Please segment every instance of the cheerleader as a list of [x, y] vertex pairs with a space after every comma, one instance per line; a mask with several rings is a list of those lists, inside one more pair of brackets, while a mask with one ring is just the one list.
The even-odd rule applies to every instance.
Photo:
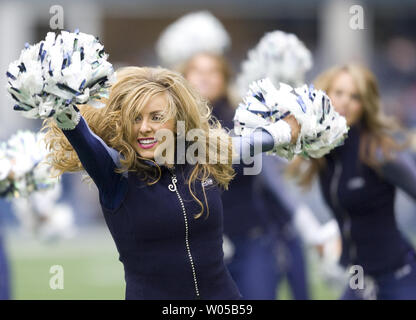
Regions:
[[[242, 294], [245, 299], [264, 299], [271, 300], [275, 299], [279, 280], [283, 275], [279, 270], [277, 257], [283, 250], [276, 252], [278, 247], [277, 240], [278, 234], [282, 237], [282, 232], [277, 231], [284, 229], [282, 222], [286, 225], [286, 231], [296, 208], [280, 195], [276, 197], [282, 190], [269, 191], [270, 185], [262, 176], [271, 174], [274, 178], [278, 180], [270, 162], [275, 163], [272, 156], [263, 156], [262, 161], [262, 171], [259, 175], [244, 175], [243, 170], [251, 165], [234, 165], [237, 175], [230, 184], [229, 190], [223, 193], [222, 198], [224, 209], [224, 233], [230, 239], [234, 249], [234, 254], [229, 259], [228, 267]], [[228, 129], [232, 129], [234, 113], [227, 92], [230, 76], [229, 67], [224, 57], [216, 54], [206, 52], [193, 55], [183, 66], [183, 73], [186, 79], [205, 97], [212, 103], [212, 114]], [[295, 232], [291, 232], [291, 247], [294, 253], [291, 265], [297, 266], [297, 276], [289, 283], [294, 283], [293, 290], [295, 299], [308, 299], [307, 288], [302, 250]], [[266, 204], [264, 193], [271, 195]], [[287, 231], [285, 236], [289, 237]]]
[[[35, 55], [22, 53], [23, 57], [9, 68], [10, 88], [17, 103], [14, 109], [27, 116], [49, 118], [44, 127], [48, 144], [51, 151], [50, 160], [54, 168], [63, 173], [85, 169], [98, 189], [100, 202], [106, 223], [114, 240], [125, 270], [126, 299], [239, 299], [240, 294], [223, 262], [222, 237], [222, 206], [219, 188], [226, 188], [233, 176], [231, 162], [242, 155], [250, 154], [261, 146], [261, 151], [274, 150], [295, 144], [301, 131], [302, 121], [291, 115], [274, 122], [263, 118], [248, 110], [238, 118], [255, 127], [247, 129], [245, 136], [231, 139], [211, 117], [208, 105], [179, 74], [160, 68], [127, 67], [117, 72], [117, 80], [112, 83], [108, 98], [102, 98], [103, 107], [83, 106], [80, 113], [75, 104], [87, 103], [107, 86], [112, 76], [103, 47], [96, 38], [77, 32], [73, 34], [63, 32], [56, 38], [53, 33], [33, 48], [26, 48]], [[165, 141], [157, 135], [161, 131], [176, 132], [178, 120], [185, 124], [185, 135], [196, 128], [208, 138], [203, 143], [211, 160], [226, 159], [222, 162], [186, 161], [160, 161]], [[292, 104], [286, 95], [273, 94], [266, 97], [278, 99], [278, 104], [260, 98], [263, 84], [259, 83], [254, 86], [244, 105], [251, 99], [250, 108], [267, 108]], [[41, 67], [42, 77], [37, 78], [46, 85], [36, 83], [36, 88], [28, 85], [34, 77], [27, 77], [27, 73], [39, 73], [39, 67], [29, 69], [30, 61]], [[331, 148], [345, 138], [346, 125], [331, 130], [340, 130], [337, 141], [324, 142], [325, 146]], [[179, 142], [184, 133], [179, 132], [168, 146], [173, 147], [176, 155], [180, 154]], [[311, 104], [305, 95], [303, 103]]]
[[[372, 73], [364, 67], [352, 64], [331, 68], [319, 76], [315, 83], [317, 87], [326, 91], [338, 112], [345, 116], [350, 127], [349, 136], [344, 145], [334, 150], [325, 156], [308, 162], [306, 168], [302, 167], [304, 161], [297, 159], [288, 171], [304, 185], [309, 185], [314, 177], [318, 177], [323, 197], [337, 220], [342, 236], [342, 252], [340, 260], [343, 266], [358, 265], [363, 268], [365, 279], [364, 288], [355, 289], [348, 285], [341, 299], [416, 299], [416, 257], [414, 249], [398, 228], [395, 218], [395, 209], [394, 204], [396, 189], [400, 188], [416, 200], [416, 163], [409, 151], [403, 150], [405, 140], [403, 135], [396, 136], [397, 128], [392, 120], [388, 121], [380, 109], [380, 99], [376, 80]], [[304, 168], [299, 175], [299, 168]]]
[[[253, 196], [257, 207], [256, 212], [261, 213], [257, 219], [261, 219], [263, 223], [262, 229], [263, 235], [256, 240], [246, 236], [243, 240], [240, 235], [236, 240], [247, 245], [247, 250], [240, 250], [240, 254], [230, 266], [230, 270], [235, 272], [251, 298], [257, 292], [268, 292], [267, 296], [270, 298], [276, 295], [280, 284], [286, 277], [294, 300], [305, 300], [310, 298], [307, 280], [307, 274], [303, 243], [301, 237], [305, 239], [305, 229], [310, 229], [310, 224], [306, 227], [301, 223], [296, 224], [298, 209], [296, 203], [284, 190], [284, 182], [281, 175], [286, 163], [278, 158], [264, 155], [263, 160], [262, 172], [253, 180], [255, 192]], [[241, 64], [241, 71], [237, 77], [237, 87], [240, 95], [244, 95], [251, 82], [267, 77], [277, 86], [281, 81], [296, 87], [304, 82], [305, 74], [312, 66], [312, 55], [303, 43], [293, 34], [277, 30], [267, 33], [262, 37], [253, 49], [249, 50], [247, 57]], [[259, 266], [258, 270], [254, 271], [247, 266]], [[309, 218], [313, 219], [313, 215], [310, 211], [306, 210], [310, 214]], [[260, 281], [256, 274], [263, 274]]]
[[[56, 151], [52, 154], [55, 167], [63, 171], [74, 171], [82, 165], [98, 187], [104, 217], [115, 241], [126, 272], [126, 299], [235, 299], [241, 297], [222, 260], [222, 205], [218, 187], [226, 187], [232, 177], [232, 165], [158, 165], [154, 160], [154, 153], [158, 142], [154, 136], [159, 129], [168, 129], [174, 131], [175, 120], [183, 120], [188, 126], [208, 127], [208, 107], [199, 104], [198, 98], [186, 82], [176, 74], [162, 69], [128, 68], [117, 73], [119, 81], [113, 86], [107, 106], [98, 112], [93, 109], [84, 109], [84, 115], [72, 130], [63, 130], [65, 136], [77, 153], [81, 163], [73, 155], [71, 163], [60, 150], [69, 150], [62, 135], [52, 123], [48, 124], [51, 147]], [[115, 131], [116, 127], [124, 128], [119, 132]], [[200, 110], [206, 107], [205, 116]]]

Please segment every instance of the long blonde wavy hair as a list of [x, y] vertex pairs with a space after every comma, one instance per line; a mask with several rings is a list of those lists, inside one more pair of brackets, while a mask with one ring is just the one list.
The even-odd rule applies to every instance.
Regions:
[[[109, 98], [101, 101], [106, 105], [102, 108], [96, 108], [86, 105], [80, 106], [80, 111], [92, 131], [97, 135], [110, 147], [119, 152], [121, 167], [115, 170], [119, 173], [129, 171], [138, 173], [148, 185], [157, 183], [162, 171], [155, 161], [153, 166], [145, 162], [137, 153], [131, 144], [133, 133], [133, 125], [135, 120], [148, 101], [157, 94], [166, 93], [168, 104], [164, 117], [165, 121], [172, 119], [176, 121], [184, 121], [186, 131], [197, 128], [205, 133], [207, 156], [214, 154], [217, 158], [222, 158], [220, 152], [227, 150], [228, 163], [218, 163], [210, 164], [209, 158], [205, 163], [196, 163], [187, 179], [188, 186], [192, 196], [201, 205], [201, 210], [194, 218], [200, 217], [204, 212], [204, 205], [194, 194], [195, 180], [205, 181], [210, 175], [220, 187], [226, 189], [234, 174], [231, 163], [233, 149], [231, 139], [218, 121], [212, 118], [208, 104], [188, 83], [180, 74], [163, 68], [137, 67], [126, 67], [117, 71], [117, 80], [111, 88]], [[45, 120], [42, 130], [46, 131], [45, 139], [50, 149], [49, 161], [58, 173], [82, 171], [83, 167], [75, 151], [55, 122], [50, 120]], [[204, 189], [203, 187], [205, 201], [207, 208], [207, 217], [209, 210]]]
[[[348, 64], [340, 66], [335, 66], [319, 75], [314, 82], [315, 87], [328, 93], [334, 80], [341, 72], [348, 72], [354, 81], [361, 100], [363, 111], [360, 121], [362, 132], [360, 137], [359, 156], [361, 162], [373, 168], [377, 171], [381, 163], [380, 157], [377, 155], [377, 151], [381, 149], [384, 161], [391, 159], [396, 151], [403, 149], [408, 145], [410, 136], [408, 134], [394, 118], [385, 116], [381, 108], [379, 91], [376, 79], [370, 70], [358, 64]], [[295, 178], [300, 185], [306, 187], [310, 186], [312, 181], [319, 171], [324, 169], [326, 164], [325, 158], [305, 160], [297, 156], [287, 168], [286, 172], [289, 177]], [[395, 140], [392, 135], [401, 132], [405, 138], [401, 143]]]

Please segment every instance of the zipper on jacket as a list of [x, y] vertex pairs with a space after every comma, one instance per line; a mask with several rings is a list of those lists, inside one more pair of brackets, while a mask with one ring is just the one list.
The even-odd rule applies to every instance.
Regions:
[[195, 268], [192, 255], [191, 253], [189, 241], [189, 234], [188, 221], [185, 207], [183, 201], [182, 197], [180, 195], [176, 185], [177, 181], [177, 179], [175, 174], [171, 169], [170, 171], [172, 175], [171, 179], [172, 183], [170, 184], [169, 184], [168, 188], [171, 192], [175, 192], [179, 200], [181, 206], [184, 219], [185, 227], [185, 242], [187, 253], [191, 267], [192, 271], [194, 284], [195, 288], [195, 291], [197, 299], [200, 299], [200, 295], [198, 285]]
[[350, 244], [348, 253], [350, 262], [351, 264], [356, 258], [356, 247], [351, 238], [351, 219], [349, 215], [347, 210], [342, 207], [339, 202], [338, 195], [338, 191], [339, 183], [342, 172], [342, 167], [339, 161], [335, 160], [335, 165], [333, 177], [331, 181], [330, 188], [331, 199], [334, 206], [339, 209], [342, 213], [343, 217], [343, 224], [341, 232], [349, 243]]

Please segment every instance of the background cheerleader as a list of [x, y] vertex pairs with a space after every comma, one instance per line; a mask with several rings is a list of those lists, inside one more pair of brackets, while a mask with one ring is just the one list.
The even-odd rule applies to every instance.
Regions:
[[[230, 238], [233, 250], [233, 256], [227, 258], [229, 269], [245, 299], [275, 299], [278, 286], [287, 274], [292, 294], [294, 299], [309, 299], [303, 248], [298, 232], [307, 233], [309, 243], [319, 244], [316, 240], [320, 232], [317, 221], [315, 230], [309, 230], [313, 216], [307, 208], [302, 209], [296, 220], [292, 218], [297, 210], [294, 200], [281, 189], [282, 179], [276, 172], [276, 167], [284, 168], [284, 163], [271, 156], [265, 156], [262, 160], [262, 170], [259, 176], [242, 175], [244, 166], [240, 165], [235, 166], [237, 174], [230, 186], [230, 190], [226, 191], [222, 196], [224, 207], [224, 234]], [[294, 85], [302, 84], [305, 72], [311, 67], [311, 55], [302, 43], [293, 35], [275, 31], [264, 36], [255, 48], [248, 53], [249, 58], [242, 65], [242, 70], [238, 77], [238, 87], [242, 96], [253, 81], [268, 77], [277, 85], [280, 81]], [[230, 89], [230, 69], [223, 55], [219, 55], [215, 49], [191, 47], [188, 59], [180, 64], [180, 69], [188, 80], [212, 103], [213, 115], [217, 118], [229, 129], [233, 127], [232, 89]], [[201, 30], [201, 19], [191, 20], [189, 15], [173, 23], [176, 27], [182, 23], [180, 36], [186, 38], [188, 34], [183, 30]], [[169, 52], [175, 52], [174, 47], [178, 41], [179, 34], [170, 39], [163, 36], [173, 33], [170, 26], [161, 37], [158, 43], [158, 48], [170, 47]], [[200, 31], [199, 42], [206, 43], [203, 39], [207, 35]], [[214, 33], [213, 28], [203, 28], [209, 34]], [[304, 215], [311, 215], [306, 225]], [[218, 39], [226, 38], [218, 35]], [[298, 222], [295, 227], [294, 221]]]
[[[288, 230], [293, 208], [276, 190], [268, 193], [272, 195], [269, 213], [263, 202], [265, 199], [262, 194], [270, 188], [269, 180], [259, 179], [255, 176], [243, 174], [243, 169], [252, 165], [234, 165], [237, 175], [230, 185], [230, 189], [222, 194], [224, 210], [224, 231], [233, 253], [225, 257], [232, 276], [245, 299], [276, 299], [278, 280], [283, 276], [283, 272], [279, 274], [278, 256], [283, 257], [284, 248], [283, 244], [277, 254], [276, 232], [280, 225], [279, 235], [284, 228]], [[224, 51], [230, 47], [229, 35], [220, 22], [208, 12], [186, 14], [164, 30], [157, 43], [156, 50], [162, 64], [179, 69], [185, 77], [211, 104], [213, 115], [229, 130], [233, 128], [234, 107], [232, 107], [235, 93], [231, 87], [231, 69], [224, 55]], [[250, 64], [246, 62], [240, 80], [241, 96], [244, 96], [252, 82], [269, 76], [278, 81], [300, 84], [296, 77], [302, 78], [306, 70], [299, 70], [295, 68], [310, 68], [310, 56], [302, 57], [306, 50], [300, 46], [299, 61], [293, 61], [296, 49], [286, 45], [287, 41], [283, 39], [282, 43], [278, 41], [267, 46], [268, 51], [256, 54], [259, 50], [248, 53], [251, 57]], [[297, 285], [293, 291], [295, 299], [308, 299], [302, 249], [293, 231], [290, 236], [294, 254], [289, 269], [300, 271], [292, 278]], [[286, 50], [286, 60], [279, 57]], [[275, 55], [278, 59], [269, 58], [268, 53]], [[262, 159], [263, 166], [262, 173], [265, 174], [264, 163], [267, 159]], [[282, 65], [286, 67], [286, 75], [281, 69]], [[271, 174], [275, 176], [274, 171], [267, 171], [266, 175]], [[267, 74], [266, 69], [272, 71]], [[277, 201], [274, 194], [278, 194]]]
[[350, 64], [343, 66], [335, 67], [321, 74], [315, 81], [316, 86], [327, 91], [337, 111], [345, 116], [350, 127], [349, 136], [344, 145], [334, 150], [323, 158], [311, 160], [299, 176], [299, 171], [302, 160], [298, 159], [290, 168], [291, 174], [299, 179], [300, 183], [304, 185], [310, 184], [314, 177], [318, 176], [323, 196], [338, 222], [342, 237], [342, 248], [341, 263], [345, 266], [358, 265], [363, 268], [365, 279], [364, 289], [355, 289], [348, 285], [342, 297], [344, 299], [416, 299], [416, 257], [414, 249], [399, 229], [396, 221], [395, 196], [398, 187], [416, 200], [416, 161], [409, 150], [403, 150], [406, 145], [406, 135], [399, 135], [401, 130], [391, 118], [387, 120], [380, 107], [380, 99], [376, 79], [369, 70], [361, 66]]

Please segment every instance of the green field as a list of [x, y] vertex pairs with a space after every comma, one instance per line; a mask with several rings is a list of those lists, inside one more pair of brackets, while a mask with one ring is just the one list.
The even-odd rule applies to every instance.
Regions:
[[[125, 288], [123, 266], [119, 261], [115, 246], [108, 231], [103, 228], [80, 231], [73, 238], [52, 243], [44, 243], [8, 233], [7, 242], [7, 249], [10, 260], [12, 276], [12, 293], [14, 299], [124, 299], [124, 292]], [[54, 265], [59, 265], [63, 267], [64, 273], [64, 289], [51, 289], [49, 283], [51, 277], [50, 268]]]
[[[124, 299], [124, 292], [125, 288], [123, 266], [119, 261], [117, 252], [114, 244], [107, 229], [103, 228], [93, 228], [95, 229], [80, 230], [73, 238], [52, 243], [42, 243], [11, 230], [7, 232], [6, 243], [12, 274], [12, 291], [13, 299], [77, 299], [81, 300], [88, 299]], [[316, 273], [313, 263], [310, 269], [311, 292], [314, 299], [335, 299], [339, 293], [326, 287]], [[64, 273], [63, 289], [51, 289], [49, 283], [54, 274], [50, 274], [50, 268], [55, 265], [62, 266]], [[286, 283], [283, 283], [278, 293], [279, 299], [291, 299]]]

